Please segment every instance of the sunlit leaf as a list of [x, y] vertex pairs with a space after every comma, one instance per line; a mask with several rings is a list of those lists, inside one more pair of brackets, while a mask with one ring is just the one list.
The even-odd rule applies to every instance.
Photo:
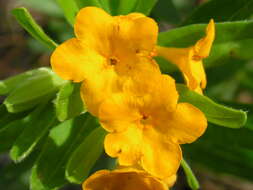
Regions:
[[207, 97], [190, 90], [184, 85], [177, 84], [177, 89], [180, 96], [179, 101], [182, 102], [188, 102], [200, 109], [205, 115], [208, 121], [215, 124], [226, 127], [235, 128], [239, 128], [244, 126], [246, 122], [247, 118], [247, 115], [245, 111], [233, 109], [216, 103]]
[[75, 0], [57, 0], [58, 3], [63, 10], [64, 12], [64, 14], [68, 22], [72, 25], [74, 24], [75, 19], [76, 15], [79, 10], [78, 6], [77, 5]]
[[83, 182], [85, 178], [87, 178], [92, 168], [102, 153], [104, 149], [103, 147], [103, 143], [104, 137], [106, 133], [104, 129], [102, 127], [98, 127], [89, 134], [79, 146], [71, 156], [66, 168], [66, 176], [67, 178], [70, 182], [79, 184]]
[[22, 8], [16, 8], [12, 10], [12, 13], [15, 17], [19, 23], [26, 31], [30, 33], [30, 35], [34, 37], [35, 39], [48, 46], [49, 48], [53, 49], [58, 46], [57, 45], [43, 30], [36, 22], [30, 14], [26, 8], [20, 7]]

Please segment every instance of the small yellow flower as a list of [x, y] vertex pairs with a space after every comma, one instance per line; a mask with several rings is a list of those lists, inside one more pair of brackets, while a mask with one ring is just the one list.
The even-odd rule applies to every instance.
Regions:
[[158, 26], [154, 20], [139, 13], [134, 13], [124, 16], [118, 16], [112, 17], [103, 10], [95, 7], [87, 7], [80, 10], [76, 18], [74, 29], [76, 37], [68, 40], [56, 48], [51, 57], [51, 64], [54, 71], [64, 79], [76, 82], [83, 82], [81, 93], [83, 98], [87, 105], [89, 111], [97, 116], [97, 111], [100, 103], [112, 93], [121, 90], [121, 78], [143, 71], [143, 67], [147, 71], [160, 73], [159, 67], [152, 58], [156, 44], [158, 32]]
[[175, 81], [167, 75], [160, 75], [154, 76], [148, 80], [145, 76], [141, 75], [139, 79], [134, 79], [126, 88], [124, 93], [120, 93], [114, 94], [111, 98], [104, 101], [99, 110], [99, 117], [101, 125], [110, 133], [106, 136], [104, 143], [107, 154], [112, 157], [118, 157], [119, 164], [125, 166], [140, 165], [146, 171], [156, 177], [163, 179], [175, 174], [180, 164], [182, 156], [181, 149], [179, 144], [190, 143], [196, 140], [205, 131], [207, 123], [206, 119], [202, 112], [190, 104], [186, 103], [181, 103], [177, 104], [178, 96], [175, 85]]
[[112, 171], [106, 170], [102, 170], [98, 171], [89, 177], [83, 184], [83, 190], [168, 190], [168, 187], [172, 186], [174, 183], [176, 179], [176, 174], [171, 177], [165, 182], [158, 179], [143, 171], [144, 170], [139, 170], [132, 168], [126, 168], [124, 169], [119, 169]]
[[206, 86], [206, 77], [203, 65], [202, 60], [203, 59], [209, 56], [210, 50], [215, 37], [215, 27], [214, 22], [215, 21], [211, 20], [208, 25], [206, 29], [206, 36], [198, 41], [197, 41], [195, 45], [187, 48], [172, 48], [162, 47], [158, 46], [157, 49], [158, 56], [161, 56], [165, 58], [172, 63], [177, 65], [183, 74], [184, 77], [186, 81], [188, 87], [192, 90], [194, 90], [200, 93], [202, 93], [202, 88], [203, 90]]

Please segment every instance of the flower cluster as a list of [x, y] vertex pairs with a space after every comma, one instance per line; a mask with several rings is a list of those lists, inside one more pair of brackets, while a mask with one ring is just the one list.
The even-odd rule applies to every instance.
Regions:
[[119, 168], [114, 171], [99, 170], [83, 184], [85, 190], [95, 190], [106, 189], [110, 190], [119, 189], [141, 189], [145, 190], [158, 189], [166, 189], [174, 183], [182, 157], [180, 144], [191, 143], [204, 133], [207, 123], [205, 116], [200, 110], [188, 103], [178, 103], [179, 98], [174, 79], [168, 75], [162, 74], [154, 58], [156, 56], [162, 56], [178, 66], [182, 73], [189, 88], [201, 93], [206, 84], [205, 74], [202, 63], [202, 59], [208, 56], [214, 37], [214, 24], [212, 19], [207, 28], [206, 36], [198, 41], [194, 46], [186, 48], [171, 48], [157, 46], [158, 26], [154, 20], [139, 13], [132, 13], [125, 16], [111, 16], [101, 9], [94, 7], [85, 7], [78, 13], [74, 27], [76, 37], [69, 40], [57, 47], [51, 57], [51, 64], [54, 71], [64, 79], [76, 82], [82, 82], [81, 95], [90, 113], [99, 118], [101, 125], [108, 133], [104, 141], [105, 152], [110, 156], [118, 159]]

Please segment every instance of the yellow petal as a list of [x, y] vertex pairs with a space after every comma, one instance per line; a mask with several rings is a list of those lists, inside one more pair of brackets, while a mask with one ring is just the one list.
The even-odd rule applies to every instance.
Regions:
[[166, 185], [160, 180], [150, 175], [143, 171], [134, 169], [130, 169], [126, 170], [119, 169], [114, 171], [102, 170], [98, 171], [89, 177], [83, 184], [83, 190], [167, 190], [168, 186]]
[[99, 117], [98, 115], [101, 124], [103, 128], [110, 132], [118, 132], [122, 131], [137, 121], [138, 121], [138, 119], [142, 117], [138, 111], [138, 101], [136, 100], [131, 96], [127, 94], [122, 93], [118, 93], [113, 95], [102, 103], [99, 109]]
[[198, 41], [194, 46], [194, 56], [196, 56], [200, 58], [204, 58], [208, 57], [215, 37], [215, 26], [214, 21], [215, 20], [211, 19], [206, 29], [206, 36]]
[[166, 141], [162, 136], [153, 129], [151, 128], [145, 128], [143, 134], [143, 146], [141, 164], [144, 169], [149, 173], [154, 176], [162, 179], [165, 179], [170, 177], [176, 173], [180, 165], [181, 160], [182, 158], [182, 154], [181, 149], [179, 145], [170, 141]]
[[143, 56], [143, 54], [146, 56], [151, 56], [149, 55], [154, 49], [157, 41], [158, 31], [158, 27], [156, 22], [152, 19], [148, 17], [142, 16], [135, 14], [131, 14], [128, 16], [120, 16], [113, 18], [115, 19], [115, 23], [118, 23], [118, 33], [114, 38], [116, 46], [120, 48], [117, 50], [115, 50], [120, 56], [124, 55], [124, 53], [126, 49], [132, 53], [138, 55]]
[[93, 114], [94, 116], [98, 116], [98, 110], [100, 106], [100, 104], [114, 93], [118, 92], [121, 89], [119, 80], [117, 75], [113, 69], [104, 69], [94, 73], [91, 78], [88, 79], [83, 82], [81, 88], [81, 95], [82, 99], [85, 103], [89, 112]]
[[91, 49], [82, 45], [81, 45], [80, 41], [75, 38], [71, 38], [73, 39], [68, 40], [56, 48], [51, 57], [51, 64], [53, 71], [57, 73], [60, 77], [66, 80], [72, 80], [75, 82], [79, 82], [84, 80], [88, 78], [92, 78], [94, 74], [98, 72], [103, 68], [103, 64], [106, 60], [101, 56]]
[[128, 126], [128, 127], [125, 131], [116, 133], [109, 133], [105, 138], [104, 142], [105, 150], [108, 155], [112, 157], [117, 157], [120, 165], [127, 166], [136, 165], [138, 162], [140, 158], [141, 154], [142, 136], [142, 131], [137, 126], [133, 124]]
[[194, 46], [186, 48], [173, 48], [159, 47], [158, 45], [157, 49], [158, 55], [163, 57], [172, 63], [177, 65], [183, 74], [184, 77], [189, 88], [198, 92], [201, 93], [201, 89], [200, 88], [204, 89], [206, 86], [206, 77], [202, 61], [202, 59], [207, 57], [209, 55], [215, 35], [215, 29], [214, 22], [215, 21], [211, 20], [207, 27], [206, 32], [206, 36], [198, 41], [196, 43]]
[[[175, 112], [173, 113], [168, 114], [168, 116], [162, 120], [161, 121], [159, 129], [160, 129], [161, 134], [166, 134], [168, 135], [168, 139], [173, 139], [175, 142], [180, 144], [191, 143], [198, 139], [204, 132], [206, 129], [207, 125], [207, 121], [204, 114], [197, 108], [194, 106], [188, 103], [179, 103]], [[167, 121], [165, 125], [163, 121]]]
[[113, 17], [106, 13], [103, 9], [95, 7], [85, 7], [79, 11], [76, 17], [76, 19], [74, 27], [75, 34], [77, 37], [79, 39], [85, 44], [97, 50], [100, 54], [105, 54], [109, 52], [111, 47], [111, 35], [113, 32]]

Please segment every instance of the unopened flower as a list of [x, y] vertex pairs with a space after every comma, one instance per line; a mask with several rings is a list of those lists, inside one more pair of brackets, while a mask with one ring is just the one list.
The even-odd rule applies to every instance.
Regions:
[[202, 61], [204, 58], [208, 57], [215, 37], [215, 27], [214, 22], [215, 21], [211, 20], [208, 25], [206, 29], [206, 36], [196, 42], [196, 44], [190, 47], [186, 48], [181, 48], [163, 47], [159, 46], [157, 47], [157, 51], [158, 55], [163, 57], [172, 63], [177, 65], [183, 74], [184, 77], [186, 81], [188, 87], [192, 90], [194, 90], [200, 93], [202, 93], [202, 88], [203, 90], [206, 86], [206, 77]]

